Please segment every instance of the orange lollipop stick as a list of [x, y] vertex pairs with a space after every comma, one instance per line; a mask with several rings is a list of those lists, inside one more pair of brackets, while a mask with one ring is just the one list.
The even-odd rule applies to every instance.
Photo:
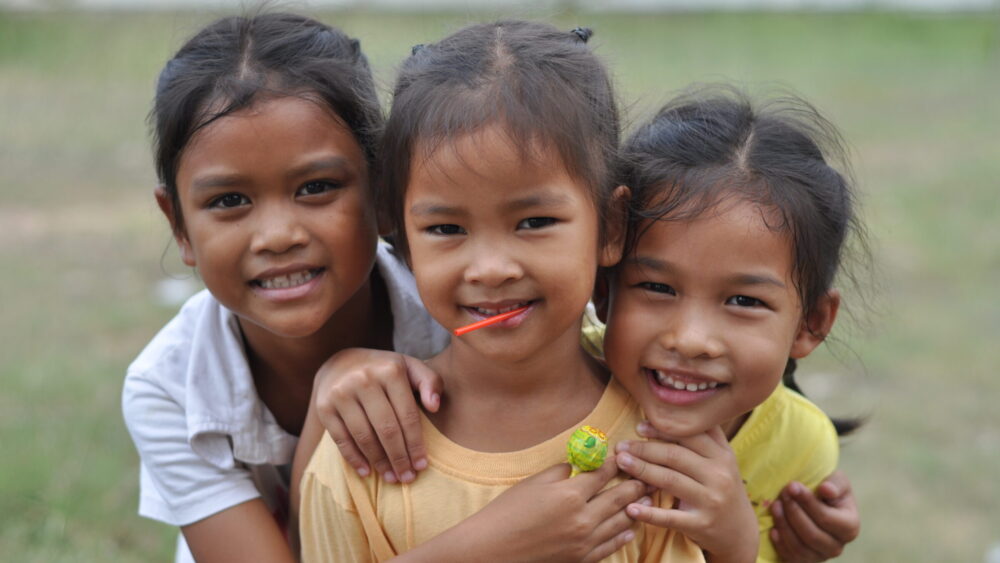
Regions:
[[493, 316], [459, 328], [454, 331], [455, 336], [461, 336], [469, 332], [492, 325], [513, 317], [529, 308], [529, 306], [525, 306], [520, 308]]

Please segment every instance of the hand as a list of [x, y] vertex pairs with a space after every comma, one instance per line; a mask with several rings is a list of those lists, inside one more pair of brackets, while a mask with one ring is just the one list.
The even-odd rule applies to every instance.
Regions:
[[314, 382], [313, 398], [315, 410], [322, 425], [331, 436], [347, 462], [363, 476], [368, 476], [371, 467], [388, 482], [409, 482], [415, 479], [416, 472], [427, 467], [426, 452], [421, 429], [420, 414], [414, 398], [414, 390], [418, 390], [424, 407], [433, 413], [439, 408], [442, 381], [438, 375], [419, 360], [393, 352], [355, 348], [341, 351], [330, 358], [321, 367]]
[[[635, 519], [654, 525], [678, 530], [696, 542], [705, 552], [709, 561], [755, 561], [759, 545], [757, 520], [743, 484], [734, 453], [720, 428], [716, 427], [705, 433], [672, 442], [656, 441], [627, 441], [616, 445], [618, 464], [623, 471], [679, 499], [673, 508], [668, 508], [630, 504], [626, 512]], [[647, 422], [638, 428], [644, 437], [663, 439]]]
[[779, 498], [770, 506], [774, 520], [774, 527], [771, 531], [771, 539], [778, 554], [784, 561], [796, 563], [810, 563], [822, 561], [839, 556], [847, 543], [856, 539], [860, 531], [860, 522], [858, 510], [848, 479], [842, 471], [836, 471], [819, 486], [814, 494], [801, 483], [793, 482], [786, 486]]
[[474, 515], [426, 543], [394, 560], [399, 562], [434, 561], [502, 560], [524, 562], [596, 562], [612, 554], [634, 538], [633, 522], [624, 512], [625, 506], [637, 501], [649, 503], [650, 499], [643, 497], [646, 486], [637, 480], [625, 481], [607, 490], [600, 490], [618, 473], [612, 455], [600, 469], [568, 478], [571, 468], [566, 464], [556, 465], [517, 484], [505, 491]]

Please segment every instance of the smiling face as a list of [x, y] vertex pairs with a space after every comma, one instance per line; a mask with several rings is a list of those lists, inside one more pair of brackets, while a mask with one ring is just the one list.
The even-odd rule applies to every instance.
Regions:
[[577, 347], [581, 316], [591, 295], [598, 263], [614, 263], [610, 252], [599, 253], [598, 215], [587, 187], [569, 174], [553, 149], [539, 146], [527, 160], [510, 143], [498, 126], [488, 126], [473, 133], [443, 144], [426, 158], [416, 158], [405, 193], [404, 217], [412, 267], [423, 302], [432, 316], [449, 330], [522, 306], [528, 309], [509, 319], [460, 337], [485, 357], [506, 361], [527, 358], [557, 341]]
[[641, 405], [648, 419], [661, 433], [678, 438], [701, 433], [719, 424], [730, 438], [737, 431], [745, 416], [779, 386], [788, 359], [808, 356], [832, 324], [836, 311], [835, 298], [829, 297], [817, 308], [816, 318], [810, 320], [811, 331], [803, 324], [801, 304], [792, 277], [792, 249], [787, 235], [768, 228], [760, 207], [742, 200], [730, 200], [689, 221], [656, 221], [646, 224], [634, 252], [624, 258], [613, 284], [605, 345], [606, 358], [614, 374]]
[[[294, 96], [262, 101], [219, 119], [198, 132], [184, 150], [176, 177], [184, 230], [176, 235], [184, 263], [197, 268], [206, 286], [221, 303], [245, 321], [280, 336], [297, 337], [316, 334], [367, 281], [373, 264], [377, 235], [373, 211], [367, 195], [367, 167], [361, 148], [341, 121], [318, 104]], [[160, 204], [176, 226], [170, 202], [161, 192]]]

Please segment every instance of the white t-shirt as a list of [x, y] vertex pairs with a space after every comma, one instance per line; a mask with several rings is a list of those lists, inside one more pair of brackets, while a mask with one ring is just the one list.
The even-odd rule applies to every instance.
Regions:
[[[237, 318], [205, 290], [190, 298], [177, 315], [153, 339], [128, 368], [123, 390], [122, 405], [125, 421], [141, 458], [139, 514], [176, 526], [184, 526], [251, 499], [262, 497], [277, 518], [287, 513], [288, 472], [298, 438], [284, 431], [258, 396], [243, 348]], [[417, 292], [411, 272], [387, 243], [380, 242], [375, 261], [387, 288], [394, 325], [393, 343], [395, 351], [421, 358], [431, 357], [446, 346], [450, 335], [427, 314]], [[190, 558], [182, 537], [178, 547], [178, 561]]]

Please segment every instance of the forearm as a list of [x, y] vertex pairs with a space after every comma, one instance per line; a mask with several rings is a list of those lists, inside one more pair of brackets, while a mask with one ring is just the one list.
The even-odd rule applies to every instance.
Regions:
[[283, 531], [270, 513], [262, 500], [254, 499], [220, 512], [193, 524], [181, 528], [193, 557], [200, 563], [234, 563], [246, 561], [258, 561], [272, 563], [295, 563], [296, 559], [286, 539]]

